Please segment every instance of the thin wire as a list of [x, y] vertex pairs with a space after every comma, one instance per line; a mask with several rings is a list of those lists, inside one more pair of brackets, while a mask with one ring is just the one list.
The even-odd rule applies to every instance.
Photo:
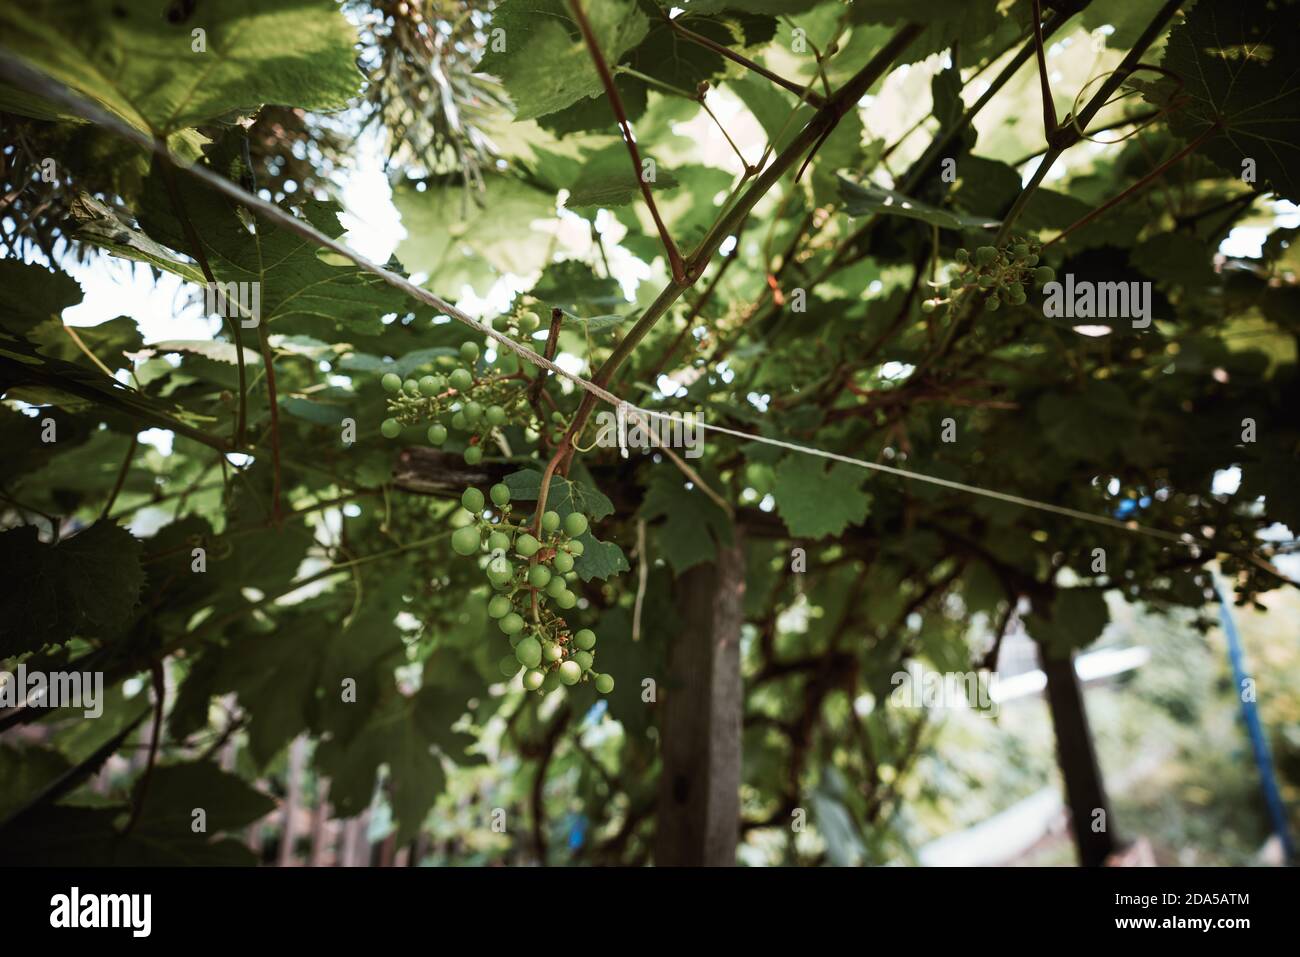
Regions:
[[[1153, 537], [1185, 546], [1196, 547], [1199, 543], [1214, 548], [1212, 542], [1199, 542], [1189, 534], [1181, 535], [1139, 524], [1033, 499], [856, 458], [807, 446], [719, 426], [696, 420], [695, 425], [704, 429], [805, 454], [816, 456], [909, 479], [999, 500], [1014, 504]], [[670, 415], [649, 410], [638, 409], [628, 414], [644, 413], [653, 417], [674, 418]]]
[[[276, 224], [353, 262], [356, 266], [491, 339], [531, 363], [564, 378], [612, 406], [622, 406], [633, 420], [648, 426], [643, 416], [678, 419], [670, 414], [641, 409], [520, 344], [466, 314], [433, 293], [371, 261], [284, 210], [197, 163], [188, 167], [176, 163], [178, 168]], [[695, 424], [707, 430], [926, 483], [1147, 536], [1194, 548], [1199, 544], [1215, 547], [1209, 542], [1198, 543], [1189, 533], [1182, 535], [1050, 503], [847, 456], [799, 444], [705, 423], [697, 419]], [[70, 109], [74, 114], [113, 131], [169, 162], [174, 162], [164, 143], [137, 129], [78, 94], [59, 81], [20, 62], [10, 50], [0, 46], [0, 76]]]

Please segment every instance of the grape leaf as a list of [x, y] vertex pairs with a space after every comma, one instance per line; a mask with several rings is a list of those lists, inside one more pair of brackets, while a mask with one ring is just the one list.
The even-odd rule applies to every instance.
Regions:
[[775, 466], [774, 495], [779, 513], [793, 536], [815, 538], [838, 534], [847, 527], [862, 522], [869, 512], [871, 496], [860, 488], [865, 476], [860, 468], [844, 463], [836, 463], [828, 470], [821, 459], [801, 454], [790, 454]]
[[[603, 86], [575, 21], [563, 0], [505, 0], [493, 10], [492, 34], [504, 42], [490, 45], [478, 68], [501, 79], [516, 108], [517, 119], [524, 120], [555, 113], [585, 97], [603, 96]], [[597, 4], [588, 4], [583, 8], [607, 63], [614, 63], [645, 37], [650, 24], [634, 0], [604, 0]]]
[[893, 215], [914, 219], [947, 229], [960, 230], [989, 229], [999, 226], [997, 221], [937, 207], [921, 202], [896, 191], [872, 185], [855, 183], [840, 176], [840, 191], [844, 204], [844, 211], [852, 217], [873, 214]]
[[[547, 510], [557, 512], [562, 519], [572, 512], [582, 513], [594, 521], [604, 518], [615, 512], [612, 502], [598, 490], [582, 482], [553, 475], [547, 497]], [[577, 538], [583, 543], [584, 552], [575, 561], [574, 569], [584, 582], [594, 578], [605, 580], [630, 568], [626, 558], [616, 543], [598, 541], [589, 529]], [[537, 501], [540, 492], [542, 473], [532, 468], [507, 475], [502, 481], [510, 488], [512, 500], [523, 501]]]
[[147, 834], [166, 841], [188, 840], [193, 838], [193, 809], [205, 810], [208, 833], [233, 830], [255, 822], [275, 808], [275, 802], [268, 796], [254, 789], [236, 775], [225, 772], [209, 761], [179, 764], [162, 764], [155, 767], [146, 785], [142, 777], [136, 781], [134, 801], [141, 803], [136, 833]]
[[457, 296], [465, 285], [484, 295], [503, 273], [526, 276], [544, 268], [549, 263], [546, 244], [538, 241], [542, 234], [529, 224], [555, 218], [555, 196], [512, 177], [487, 176], [482, 192], [467, 189], [458, 180], [444, 177], [427, 180], [423, 192], [409, 185], [394, 190], [394, 200], [408, 235], [398, 246], [397, 255], [410, 270], [427, 275], [426, 285]]
[[677, 468], [661, 467], [654, 471], [641, 507], [641, 516], [648, 521], [662, 517], [665, 521], [657, 529], [656, 538], [665, 558], [677, 575], [695, 565], [715, 561], [718, 544], [730, 544], [732, 537], [731, 525], [725, 513], [698, 488], [688, 489]]
[[[171, 16], [161, 16], [155, 5], [104, 0], [77, 0], [36, 6], [16, 0], [0, 0], [0, 28], [8, 47], [37, 68], [93, 100], [142, 132], [169, 139], [170, 147], [187, 160], [197, 159], [200, 137], [182, 131], [272, 102], [320, 111], [341, 109], [359, 92], [362, 78], [353, 55], [356, 33], [337, 5], [326, 0], [227, 0], [173, 8]], [[12, 112], [44, 118], [64, 115], [59, 107], [11, 88], [0, 87], [0, 107]], [[203, 50], [197, 50], [196, 30], [202, 31]]]
[[[595, 522], [615, 512], [613, 503], [597, 489], [580, 481], [568, 479], [558, 475], [552, 475], [547, 498], [547, 510], [556, 511], [562, 519], [572, 512], [580, 512]], [[512, 500], [535, 501], [539, 498], [543, 473], [534, 469], [526, 469], [505, 476], [503, 482], [510, 489]]]
[[[236, 208], [225, 198], [187, 178], [177, 183], [187, 213], [203, 242], [212, 271], [217, 282], [257, 283], [261, 324], [277, 326], [277, 331], [333, 336], [341, 323], [352, 328], [378, 327], [381, 315], [409, 310], [405, 294], [352, 264], [340, 265], [325, 259], [313, 244], [282, 228], [259, 221], [255, 240]], [[167, 258], [142, 250], [146, 242], [155, 251], [160, 243], [174, 250], [188, 250], [188, 240], [163, 187], [152, 179], [140, 220], [148, 237], [133, 236], [124, 241], [119, 232], [114, 243], [104, 247], [115, 255], [146, 262], [194, 282], [194, 267], [174, 256]], [[343, 232], [335, 203], [310, 201], [303, 205], [304, 218], [328, 236], [339, 237]], [[246, 309], [236, 309], [238, 316], [251, 311], [253, 286], [248, 285], [241, 301]], [[91, 234], [80, 237], [95, 242]]]
[[112, 636], [130, 621], [145, 579], [140, 559], [141, 543], [127, 531], [109, 521], [100, 521], [78, 534], [53, 546], [39, 542], [36, 526], [23, 526], [0, 533], [0, 573], [7, 584], [0, 605], [0, 658], [9, 657], [75, 636]]
[[76, 281], [62, 272], [48, 270], [36, 264], [9, 259], [0, 260], [0, 328], [23, 337], [38, 325], [52, 318], [61, 321], [63, 310], [80, 302], [83, 294]]
[[417, 833], [425, 815], [445, 786], [446, 777], [441, 762], [431, 751], [431, 739], [445, 727], [445, 715], [438, 688], [426, 688], [410, 698], [392, 692], [355, 738], [345, 743], [332, 738], [322, 742], [317, 751], [317, 765], [331, 780], [330, 798], [341, 816], [351, 817], [365, 810], [371, 803], [380, 767], [388, 764], [392, 781], [390, 796], [394, 814], [398, 821], [398, 841], [405, 841]]
[[[620, 143], [592, 155], [577, 174], [565, 204], [568, 209], [621, 206], [640, 198], [641, 190], [637, 174], [633, 171], [626, 147]], [[657, 169], [655, 179], [648, 184], [653, 192], [673, 189], [679, 185], [678, 180], [667, 169]]]
[[1161, 65], [1182, 79], [1186, 105], [1170, 115], [1170, 129], [1187, 141], [1218, 127], [1201, 151], [1231, 175], [1241, 177], [1247, 160], [1256, 163], [1255, 190], [1272, 189], [1293, 202], [1300, 201], [1300, 77], [1295, 66], [1300, 57], [1300, 32], [1296, 28], [1300, 4], [1283, 0], [1270, 4], [1244, 4], [1236, 0], [1200, 0], [1171, 31]]

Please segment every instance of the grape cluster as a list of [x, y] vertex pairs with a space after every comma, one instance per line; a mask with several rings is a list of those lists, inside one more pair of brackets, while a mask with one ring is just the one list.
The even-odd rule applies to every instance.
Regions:
[[[498, 354], [495, 367], [480, 358], [479, 346], [473, 341], [461, 344], [458, 362], [450, 357], [440, 357], [439, 371], [405, 379], [392, 371], [382, 376], [381, 385], [388, 394], [388, 416], [381, 424], [381, 432], [386, 438], [395, 439], [404, 427], [432, 420], [427, 431], [428, 442], [435, 446], [442, 446], [449, 437], [449, 429], [463, 434], [466, 444], [464, 459], [467, 464], [475, 465], [482, 461], [484, 446], [495, 430], [510, 423], [530, 427], [534, 424], [534, 415], [527, 399], [527, 380], [519, 370], [514, 355], [510, 353]], [[538, 329], [540, 321], [535, 312], [526, 311], [501, 321], [502, 332], [525, 339]]]
[[461, 500], [462, 508], [453, 513], [451, 546], [457, 554], [468, 557], [489, 554], [484, 573], [496, 593], [489, 601], [488, 612], [509, 640], [513, 652], [499, 660], [500, 672], [511, 679], [525, 668], [522, 682], [526, 690], [544, 693], [589, 679], [602, 695], [613, 689], [613, 677], [594, 671], [596, 635], [589, 628], [572, 632], [563, 618], [549, 607], [550, 602], [563, 611], [575, 607], [578, 598], [568, 585], [576, 580], [575, 558], [583, 554], [583, 543], [578, 539], [588, 530], [588, 517], [575, 511], [562, 519], [556, 511], [545, 511], [536, 530], [522, 518], [512, 521], [511, 494], [505, 483], [491, 486], [487, 499], [478, 488], [466, 488]]
[[928, 314], [951, 304], [964, 294], [985, 291], [984, 308], [990, 311], [998, 309], [1001, 304], [1022, 305], [1027, 301], [1027, 287], [1051, 282], [1056, 275], [1051, 267], [1038, 265], [1041, 248], [1040, 243], [1017, 237], [1003, 247], [979, 246], [972, 255], [966, 248], [959, 248], [954, 252], [959, 274], [949, 284], [939, 286], [934, 297], [922, 301], [922, 310]]

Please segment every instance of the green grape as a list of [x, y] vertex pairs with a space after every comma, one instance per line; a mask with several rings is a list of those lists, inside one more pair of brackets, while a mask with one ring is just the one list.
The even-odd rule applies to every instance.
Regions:
[[526, 334], [530, 334], [536, 330], [540, 325], [540, 318], [536, 312], [530, 311], [525, 311], [519, 316], [518, 323], [519, 329]]
[[453, 512], [449, 519], [449, 521], [453, 528], [460, 528], [477, 522], [474, 514], [463, 508], [463, 506], [458, 506]]
[[514, 650], [516, 660], [521, 664], [529, 668], [536, 668], [542, 661], [542, 646], [535, 637], [529, 636], [520, 641]]
[[467, 431], [469, 424], [463, 412], [457, 411], [453, 416], [451, 421], [452, 427], [459, 431]]
[[561, 520], [559, 514], [553, 511], [548, 511], [543, 514], [541, 524], [542, 530], [548, 533], [553, 533], [559, 528]]
[[401, 377], [395, 373], [390, 372], [383, 375], [381, 381], [381, 385], [384, 390], [389, 393], [396, 393], [400, 391], [403, 383]]
[[998, 256], [998, 251], [995, 247], [989, 246], [981, 246], [976, 249], [976, 261], [979, 266], [987, 266], [993, 263]]
[[597, 637], [593, 631], [589, 629], [583, 629], [574, 634], [573, 640], [575, 645], [580, 649], [584, 651], [589, 651], [596, 646]]
[[542, 644], [542, 655], [544, 660], [550, 662], [558, 661], [562, 658], [564, 653], [562, 647], [556, 643], [548, 641]]
[[491, 618], [498, 619], [505, 617], [512, 610], [512, 605], [509, 599], [505, 596], [501, 595], [496, 595], [488, 602], [488, 613]]
[[453, 550], [463, 556], [468, 556], [479, 552], [480, 538], [479, 530], [473, 526], [467, 526], [454, 531], [451, 540]]
[[560, 594], [553, 596], [555, 603], [562, 609], [566, 610], [575, 606], [577, 602], [577, 596], [571, 591], [566, 588]]
[[486, 410], [486, 419], [489, 425], [496, 427], [503, 425], [507, 419], [507, 415], [505, 409], [498, 405], [491, 405]]
[[438, 378], [432, 375], [425, 375], [420, 378], [418, 382], [419, 391], [426, 397], [432, 397], [438, 395], [441, 390]]
[[396, 438], [402, 430], [401, 424], [394, 418], [386, 418], [381, 424], [380, 432], [385, 438], [392, 439]]
[[488, 541], [488, 547], [490, 552], [504, 552], [509, 548], [510, 542], [508, 536], [498, 531], [495, 531], [490, 534]]
[[601, 674], [596, 676], [594, 681], [597, 691], [602, 694], [608, 694], [613, 691], [614, 684], [614, 680], [609, 674]]
[[982, 275], [978, 281], [978, 285], [982, 288], [989, 289], [994, 288], [997, 284], [997, 279], [991, 275]]
[[1025, 265], [1028, 267], [1036, 267], [1039, 261], [1039, 256], [1035, 254], [1031, 254], [1025, 258]]
[[469, 370], [462, 368], [456, 368], [449, 377], [450, 385], [459, 392], [463, 392], [471, 388], [473, 384], [473, 376]]
[[403, 384], [403, 390], [410, 395], [419, 395], [419, 385], [416, 379], [411, 378], [405, 380]]
[[1011, 251], [1015, 258], [1023, 260], [1027, 258], [1030, 254], [1029, 247], [1024, 243], [1013, 245]]
[[482, 492], [473, 487], [468, 487], [462, 495], [461, 502], [462, 506], [472, 513], [478, 514], [482, 512], [485, 504], [485, 500]]
[[576, 539], [567, 543], [567, 551], [573, 556], [580, 557], [586, 549], [581, 540]]
[[496, 483], [489, 489], [489, 495], [493, 503], [499, 507], [503, 507], [510, 503], [511, 497], [509, 487], [502, 483]]
[[556, 410], [551, 413], [551, 422], [557, 425], [562, 426], [566, 425], [567, 420], [562, 412]]
[[582, 670], [576, 662], [572, 661], [565, 661], [557, 668], [561, 681], [565, 684], [571, 686], [577, 683], [581, 678], [582, 674]]
[[986, 299], [983, 307], [988, 311], [995, 311], [1001, 306], [998, 298], [995, 294]]
[[572, 655], [572, 660], [579, 665], [583, 672], [591, 670], [595, 657], [588, 652], [579, 650]]
[[505, 656], [500, 659], [498, 665], [500, 672], [507, 678], [513, 677], [520, 669], [521, 662], [517, 660], [515, 656]]
[[477, 425], [482, 418], [483, 414], [483, 408], [481, 404], [476, 401], [470, 400], [465, 406], [463, 411], [466, 419], [470, 424]]
[[518, 645], [527, 635], [521, 632], [508, 637], [509, 642], [512, 650], [518, 646]]
[[575, 538], [581, 535], [587, 531], [589, 524], [587, 518], [580, 513], [574, 512], [566, 516], [563, 523], [565, 533], [569, 536]]
[[427, 437], [430, 443], [435, 446], [440, 446], [445, 442], [448, 436], [448, 432], [445, 426], [435, 423], [430, 426], [427, 433]]
[[512, 611], [501, 618], [498, 623], [500, 629], [504, 634], [511, 635], [519, 633], [524, 628], [524, 620], [518, 613]]
[[932, 299], [927, 299], [921, 302], [921, 311], [926, 314], [931, 314], [934, 312], [938, 305], [936, 301]]
[[542, 686], [543, 692], [551, 692], [560, 686], [560, 678], [557, 670], [552, 670], [546, 673]]
[[459, 353], [462, 359], [467, 363], [474, 363], [477, 359], [479, 355], [479, 347], [476, 342], [468, 341], [460, 346]]
[[545, 589], [547, 595], [553, 598], [558, 598], [559, 595], [567, 591], [566, 585], [563, 579], [559, 577], [554, 577], [548, 584]]
[[526, 558], [533, 557], [541, 547], [539, 540], [529, 533], [522, 533], [517, 539], [515, 545], [516, 553]]
[[501, 585], [513, 579], [514, 568], [504, 555], [499, 555], [489, 561], [486, 571], [487, 577], [495, 584]]
[[543, 565], [539, 564], [535, 564], [529, 569], [528, 576], [528, 583], [534, 587], [539, 588], [545, 587], [552, 578], [551, 572]]
[[1055, 277], [1055, 272], [1050, 266], [1040, 266], [1033, 270], [1033, 279], [1035, 283], [1044, 284], [1053, 281]]
[[526, 690], [531, 691], [535, 691], [541, 688], [544, 682], [546, 676], [541, 670], [531, 669], [525, 673], [523, 680], [523, 684]]
[[560, 574], [565, 574], [571, 571], [574, 564], [574, 560], [572, 556], [566, 552], [562, 551], [557, 551], [553, 557], [551, 563], [555, 571]]
[[1007, 292], [1013, 302], [1018, 298], [1022, 298], [1026, 295], [1023, 285], [1018, 282], [1013, 282], [1007, 286]]
[[483, 451], [481, 446], [473, 445], [466, 448], [463, 457], [466, 464], [471, 465], [477, 465], [482, 461], [483, 455]]
[[967, 263], [969, 260], [969, 253], [967, 249], [960, 247], [955, 250], [955, 259], [958, 263], [963, 264]]

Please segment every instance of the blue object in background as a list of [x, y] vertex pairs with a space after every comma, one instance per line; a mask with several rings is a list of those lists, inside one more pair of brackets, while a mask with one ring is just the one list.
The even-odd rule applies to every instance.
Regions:
[[567, 816], [568, 828], [567, 844], [570, 850], [578, 850], [585, 844], [588, 820], [584, 814], [578, 813], [571, 813]]
[[1295, 858], [1295, 849], [1289, 830], [1287, 817], [1278, 786], [1268, 745], [1254, 700], [1247, 700], [1241, 695], [1243, 683], [1247, 679], [1244, 651], [1229, 605], [1216, 579], [1214, 589], [1220, 605], [1220, 617], [1226, 636], [1234, 683], [1261, 780], [1261, 786], [1274, 832], [1281, 841], [1285, 863], [1290, 863]]
[[608, 703], [606, 698], [602, 697], [594, 703], [585, 715], [582, 722], [583, 727], [584, 726], [597, 724], [605, 714], [608, 708]]
[[1126, 498], [1120, 501], [1117, 505], [1114, 512], [1115, 517], [1122, 519], [1129, 519], [1136, 511], [1149, 507], [1152, 501], [1151, 497], [1145, 495], [1137, 499]]

